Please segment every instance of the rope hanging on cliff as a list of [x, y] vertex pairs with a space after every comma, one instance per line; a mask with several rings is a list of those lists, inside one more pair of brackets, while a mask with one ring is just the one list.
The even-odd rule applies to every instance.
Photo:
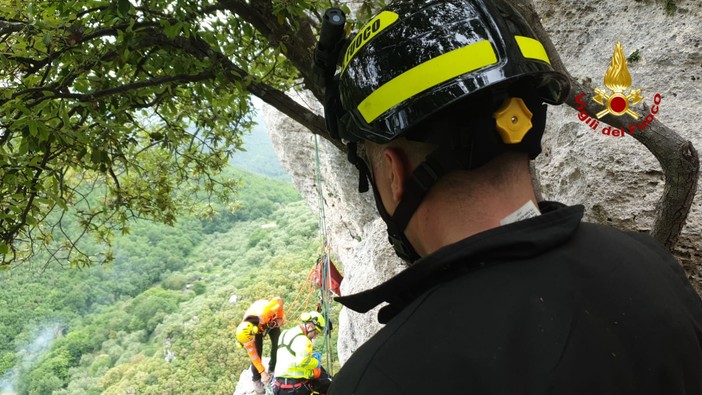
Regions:
[[[315, 266], [316, 272], [318, 276], [317, 280], [320, 287], [319, 304], [318, 310], [326, 320], [327, 324], [324, 335], [323, 350], [326, 355], [326, 365], [329, 373], [333, 375], [332, 365], [333, 359], [333, 353], [331, 345], [331, 322], [330, 318], [331, 314], [332, 291], [330, 288], [330, 271], [331, 261], [329, 252], [330, 250], [328, 243], [326, 232], [326, 221], [324, 207], [324, 199], [320, 166], [318, 138], [316, 134], [314, 135], [315, 151], [315, 156], [316, 184], [319, 201], [319, 221], [320, 231], [322, 238], [322, 256]], [[335, 291], [338, 293], [338, 284]]]
[[[310, 299], [314, 291], [313, 284], [311, 280], [313, 272], [311, 271], [308, 275], [306, 279], [301, 285], [295, 297], [292, 302], [288, 304], [288, 309], [286, 315], [288, 317], [294, 317], [291, 319], [295, 320], [302, 312], [309, 311]], [[304, 300], [300, 302], [301, 296], [304, 296]]]

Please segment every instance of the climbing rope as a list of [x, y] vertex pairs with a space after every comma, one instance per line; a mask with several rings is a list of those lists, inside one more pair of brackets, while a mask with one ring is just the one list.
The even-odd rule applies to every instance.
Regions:
[[[331, 346], [331, 339], [330, 322], [332, 298], [332, 290], [328, 288], [331, 284], [330, 277], [330, 267], [331, 263], [329, 246], [326, 231], [326, 220], [325, 216], [323, 190], [320, 166], [319, 151], [317, 136], [314, 136], [315, 148], [315, 158], [316, 172], [315, 177], [316, 187], [319, 198], [319, 226], [322, 239], [322, 255], [318, 258], [317, 263], [310, 271], [306, 280], [301, 285], [295, 297], [291, 303], [287, 304], [288, 308], [288, 312], [287, 317], [298, 317], [303, 311], [309, 311], [310, 299], [314, 289], [314, 283], [318, 282], [320, 287], [316, 309], [325, 319], [327, 326], [322, 336], [323, 340], [322, 347], [323, 352], [326, 356], [326, 364], [329, 374], [333, 375], [332, 364], [334, 359], [333, 350]], [[318, 278], [314, 277], [319, 272]], [[301, 300], [304, 294], [304, 301]], [[316, 267], [321, 264], [320, 268]]]
[[322, 249], [323, 257], [320, 280], [320, 291], [319, 300], [321, 313], [327, 323], [324, 333], [322, 349], [326, 355], [326, 365], [330, 374], [333, 375], [332, 365], [333, 359], [333, 351], [331, 345], [331, 333], [330, 328], [331, 304], [332, 300], [331, 291], [328, 287], [329, 283], [330, 257], [330, 248], [328, 242], [326, 231], [326, 222], [324, 206], [324, 199], [320, 165], [318, 137], [315, 133], [314, 137], [315, 151], [315, 164], [316, 176], [315, 178], [319, 201], [319, 221], [320, 233], [322, 237]]
[[[287, 304], [286, 312], [286, 321], [289, 321], [291, 317], [295, 322], [302, 312], [309, 311], [310, 299], [314, 289], [312, 281], [313, 271], [312, 269], [305, 280], [301, 285], [295, 297], [291, 303]], [[301, 295], [304, 295], [304, 300], [300, 302]]]
[[323, 252], [327, 252], [326, 221], [325, 217], [324, 202], [320, 164], [319, 153], [318, 138], [316, 134], [314, 134], [315, 152], [315, 160], [316, 170], [315, 181], [319, 199], [319, 204], [320, 232], [322, 236], [323, 246]]

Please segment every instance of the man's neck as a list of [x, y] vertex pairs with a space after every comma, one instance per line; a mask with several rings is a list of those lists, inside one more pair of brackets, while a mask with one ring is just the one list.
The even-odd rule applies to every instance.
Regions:
[[516, 186], [509, 191], [493, 191], [481, 193], [479, 199], [472, 198], [463, 200], [452, 197], [445, 199], [436, 194], [430, 194], [422, 203], [408, 224], [406, 234], [416, 250], [422, 256], [428, 255], [443, 247], [484, 231], [501, 226], [501, 221], [523, 208], [527, 202], [531, 201], [536, 206], [537, 200], [530, 184], [525, 184], [521, 186]]

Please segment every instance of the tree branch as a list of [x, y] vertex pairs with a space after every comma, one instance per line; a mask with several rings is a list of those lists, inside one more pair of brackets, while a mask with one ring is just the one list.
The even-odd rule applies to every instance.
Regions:
[[20, 31], [26, 27], [27, 26], [25, 23], [15, 22], [11, 22], [3, 20], [0, 20], [0, 36], [7, 34], [16, 32]]
[[346, 151], [346, 147], [339, 141], [330, 137], [326, 128], [326, 123], [323, 117], [316, 114], [293, 100], [288, 96], [282, 92], [267, 85], [253, 82], [249, 87], [249, 91], [261, 99], [268, 104], [274, 107], [302, 125], [306, 127], [313, 133], [321, 136], [333, 144], [342, 151]]
[[240, 68], [227, 57], [216, 51], [206, 42], [196, 38], [185, 39], [178, 37], [169, 40], [164, 35], [157, 38], [162, 41], [163, 45], [175, 46], [199, 58], [209, 57], [225, 70], [228, 79], [244, 83], [247, 90], [268, 104], [274, 107], [307, 128], [313, 133], [317, 134], [331, 142], [341, 150], [346, 151], [344, 145], [329, 136], [324, 118], [296, 102], [283, 92], [270, 86], [252, 79], [247, 82], [249, 75], [246, 71]]
[[[211, 71], [205, 71], [198, 74], [192, 75], [182, 74], [158, 77], [151, 79], [122, 85], [85, 94], [65, 93], [53, 91], [55, 95], [54, 98], [59, 98], [74, 99], [79, 101], [88, 102], [104, 97], [128, 92], [134, 90], [171, 83], [175, 82], [180, 83], [185, 83], [196, 82], [211, 79], [215, 76]], [[45, 88], [39, 88], [36, 90], [51, 91], [51, 89]]]
[[236, 14], [251, 25], [265, 37], [269, 40], [270, 48], [276, 48], [280, 42], [285, 46], [284, 54], [300, 73], [307, 87], [315, 96], [318, 100], [323, 101], [324, 96], [322, 87], [315, 84], [312, 72], [312, 49], [316, 42], [310, 25], [306, 19], [300, 22], [300, 26], [294, 29], [287, 25], [278, 23], [277, 19], [272, 17], [272, 10], [267, 9], [266, 1], [250, 2], [242, 0], [219, 0], [223, 7]]
[[[47, 164], [51, 155], [51, 143], [47, 142], [44, 147], [44, 151], [41, 162], [35, 167], [35, 172], [28, 186], [22, 186], [15, 192], [18, 194], [22, 194], [26, 196], [26, 203], [18, 220], [15, 224], [10, 225], [9, 229], [0, 236], [0, 239], [5, 243], [11, 246], [14, 255], [15, 252], [13, 242], [14, 238], [19, 232], [19, 230], [27, 224], [27, 218], [34, 201], [37, 196], [36, 187], [40, 180], [41, 175], [47, 167]], [[4, 225], [4, 220], [0, 220], [0, 225]]]
[[77, 35], [75, 39], [76, 41], [64, 47], [50, 53], [46, 58], [38, 60], [15, 57], [11, 59], [20, 62], [29, 63], [33, 65], [26, 70], [27, 75], [33, 74], [43, 67], [49, 64], [68, 51], [75, 50], [80, 45], [95, 39], [102, 38], [109, 36], [115, 37], [121, 31], [131, 28], [135, 30], [142, 29], [153, 28], [160, 25], [156, 22], [148, 22], [144, 23], [135, 23], [133, 26], [126, 24], [99, 29], [85, 35]]

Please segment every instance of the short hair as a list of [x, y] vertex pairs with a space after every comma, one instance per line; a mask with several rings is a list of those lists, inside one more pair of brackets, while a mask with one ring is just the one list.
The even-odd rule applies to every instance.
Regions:
[[[497, 156], [480, 167], [470, 170], [454, 170], [442, 176], [432, 188], [429, 193], [451, 193], [460, 198], [466, 199], [466, 193], [477, 193], [487, 185], [492, 189], [501, 189], [524, 177], [529, 177], [528, 154], [523, 152], [507, 152]], [[365, 152], [371, 172], [373, 172], [373, 166], [383, 160], [383, 148], [398, 148], [405, 154], [413, 170], [437, 147], [430, 144], [412, 141], [405, 138], [399, 138], [385, 145], [367, 142], [360, 145]]]

